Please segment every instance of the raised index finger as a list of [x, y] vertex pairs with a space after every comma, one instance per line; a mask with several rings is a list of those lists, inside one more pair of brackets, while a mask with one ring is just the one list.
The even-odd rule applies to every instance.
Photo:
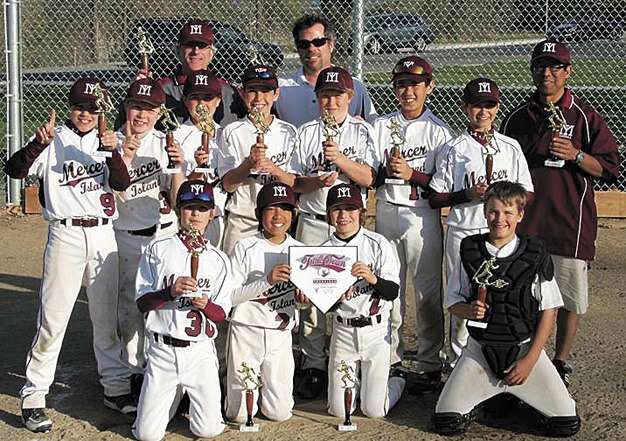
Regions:
[[55, 109], [53, 108], [51, 108], [50, 113], [50, 118], [48, 123], [49, 127], [53, 128], [55, 127], [56, 113]]
[[132, 135], [131, 125], [130, 121], [127, 120], [125, 126], [125, 136], [126, 138], [130, 138]]

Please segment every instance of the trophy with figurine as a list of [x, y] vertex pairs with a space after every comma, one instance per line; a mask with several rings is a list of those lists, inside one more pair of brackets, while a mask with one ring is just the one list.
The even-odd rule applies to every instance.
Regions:
[[[401, 154], [401, 147], [404, 145], [405, 139], [401, 131], [402, 128], [398, 121], [395, 117], [391, 117], [389, 125], [391, 142], [392, 146], [390, 153], [390, 157], [399, 158]], [[396, 185], [400, 185], [407, 184], [405, 180], [397, 178], [385, 178], [385, 184]]]
[[[179, 123], [171, 109], [168, 109], [163, 103], [159, 110], [161, 121], [166, 138], [166, 151], [173, 147], [174, 143], [174, 137], [173, 132], [179, 127]], [[181, 171], [173, 162], [171, 157], [168, 155], [169, 160], [167, 167], [163, 169], [163, 173], [168, 174], [175, 174]]]
[[342, 388], [344, 389], [344, 404], [345, 418], [343, 424], [338, 424], [338, 431], [357, 431], [357, 425], [351, 421], [351, 416], [353, 397], [353, 389], [358, 386], [358, 379], [357, 379], [353, 368], [346, 363], [343, 359], [337, 371], [341, 373]]
[[247, 416], [246, 424], [241, 424], [239, 428], [240, 432], [259, 432], [259, 425], [254, 423], [253, 418], [254, 391], [260, 388], [262, 385], [254, 369], [248, 366], [246, 362], [242, 362], [240, 369], [237, 370], [238, 373], [242, 374], [239, 378], [242, 388], [245, 392], [245, 397]]
[[[550, 113], [549, 119], [549, 126], [552, 131], [552, 138], [556, 138], [560, 136], [560, 132], [562, 127], [567, 123], [560, 108], [558, 108], [553, 102], [549, 101], [547, 103], [548, 107], [544, 109]], [[543, 164], [549, 167], [560, 168], [564, 166], [565, 160], [553, 156], [553, 157], [547, 159]]]
[[138, 52], [140, 56], [141, 64], [141, 70], [148, 72], [150, 67], [149, 63], [150, 59], [150, 54], [154, 53], [155, 49], [153, 44], [150, 38], [147, 33], [143, 31], [142, 27], [138, 27], [136, 31], [136, 36], [138, 43]]
[[[483, 262], [472, 278], [472, 279], [478, 286], [477, 299], [483, 303], [486, 303], [487, 292], [487, 288], [490, 284], [501, 288], [502, 287], [509, 283], [499, 278], [494, 282], [489, 281], [493, 275], [492, 270], [497, 269], [496, 260], [496, 256]], [[483, 329], [487, 328], [487, 323], [485, 321], [467, 320], [467, 326], [475, 327]]]
[[[339, 127], [336, 120], [334, 115], [330, 114], [327, 110], [323, 110], [321, 117], [323, 124], [323, 132], [326, 142], [333, 141], [335, 137], [339, 135]], [[332, 169], [332, 165], [330, 161], [325, 161], [322, 166], [318, 173], [325, 173], [333, 171]]]
[[[204, 153], [208, 154], [210, 153], [209, 146], [209, 142], [212, 137], [215, 136], [215, 122], [205, 106], [201, 103], [196, 106], [195, 112], [198, 118], [199, 123], [199, 127], [202, 133], [201, 144], [201, 148]], [[213, 173], [208, 163], [205, 164], [198, 164], [194, 171], [194, 172], [203, 174], [208, 173]]]
[[[250, 113], [250, 119], [255, 127], [256, 129], [256, 143], [265, 146], [264, 139], [265, 134], [269, 131], [269, 127], [265, 121], [265, 116], [256, 107], [252, 107]], [[266, 173], [260, 173], [256, 170], [252, 169], [249, 173], [252, 175], [268, 174]], [[266, 149], [264, 146], [263, 151], [264, 155]]]
[[[191, 254], [190, 270], [192, 278], [197, 280], [197, 276], [199, 263], [199, 257], [202, 252], [206, 251], [207, 248], [201, 233], [196, 229], [192, 223], [190, 223], [187, 232], [191, 239], [187, 243], [190, 256]], [[182, 295], [182, 297], [195, 298], [202, 297], [202, 292], [198, 290], [194, 292], [189, 291]]]
[[105, 150], [102, 141], [102, 137], [107, 129], [107, 118], [106, 114], [114, 108], [107, 90], [103, 88], [98, 84], [94, 89], [93, 94], [98, 97], [95, 102], [97, 109], [97, 120], [99, 144], [98, 149], [94, 152], [94, 156], [101, 157], [112, 157], [112, 152]]
[[484, 135], [486, 142], [484, 149], [486, 155], [485, 158], [485, 169], [486, 173], [485, 178], [486, 185], [490, 185], [492, 181], [493, 167], [493, 160], [494, 160], [493, 156], [495, 152], [494, 150], [493, 154], [490, 148], [492, 145], [493, 136], [487, 129], [484, 133]]

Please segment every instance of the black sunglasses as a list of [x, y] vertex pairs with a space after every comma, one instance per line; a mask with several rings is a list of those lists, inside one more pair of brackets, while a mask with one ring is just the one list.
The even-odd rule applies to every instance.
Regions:
[[189, 42], [182, 45], [183, 46], [190, 48], [192, 48], [196, 47], [202, 49], [204, 49], [210, 45], [204, 42]]
[[275, 79], [277, 79], [276, 78], [275, 74], [269, 71], [264, 71], [248, 70], [250, 71], [245, 71], [243, 75], [244, 80], [248, 80], [258, 78], [266, 80]]
[[296, 41], [296, 47], [299, 49], [308, 49], [312, 43], [314, 47], [320, 47], [325, 46], [326, 42], [330, 40], [331, 39], [327, 37], [323, 37], [321, 38], [316, 38], [312, 40], [300, 39]]

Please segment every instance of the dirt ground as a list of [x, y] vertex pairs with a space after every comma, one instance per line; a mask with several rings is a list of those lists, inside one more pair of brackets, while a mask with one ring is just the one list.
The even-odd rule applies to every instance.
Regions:
[[[43, 250], [46, 238], [46, 224], [39, 215], [15, 216], [3, 210], [0, 214], [0, 342], [2, 355], [0, 359], [0, 439], [21, 441], [50, 440], [117, 440], [132, 439], [130, 428], [133, 420], [102, 406], [102, 392], [98, 382], [91, 343], [91, 330], [84, 293], [79, 296], [69, 326], [59, 361], [55, 381], [48, 397], [49, 414], [54, 422], [53, 430], [46, 434], [34, 434], [22, 428], [19, 417], [20, 405], [17, 394], [24, 381], [24, 362], [35, 328]], [[573, 440], [613, 440], [626, 439], [626, 378], [623, 362], [626, 346], [623, 331], [626, 303], [626, 220], [600, 220], [597, 260], [592, 264], [591, 278], [590, 311], [583, 319], [572, 360], [575, 370], [571, 392], [577, 403], [583, 429]], [[434, 434], [430, 418], [438, 395], [411, 396], [406, 394], [384, 420], [370, 420], [358, 414], [352, 419], [358, 426], [358, 432], [339, 433], [335, 425], [341, 421], [326, 415], [324, 399], [311, 402], [297, 402], [292, 420], [280, 424], [258, 418], [262, 430], [256, 434], [239, 433], [236, 426], [230, 426], [217, 440], [245, 439], [249, 440], [392, 439], [430, 440], [445, 439]], [[503, 439], [530, 440], [543, 439], [541, 427], [534, 412], [521, 404], [512, 414], [504, 417], [485, 414], [472, 424], [464, 439], [499, 440]], [[194, 439], [186, 420], [178, 417], [170, 423], [166, 441]], [[414, 349], [414, 341], [408, 341], [408, 349]], [[415, 332], [409, 327], [408, 335]]]

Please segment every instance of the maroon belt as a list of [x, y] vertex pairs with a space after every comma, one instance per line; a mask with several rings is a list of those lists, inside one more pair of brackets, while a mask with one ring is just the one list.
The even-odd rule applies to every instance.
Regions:
[[375, 316], [364, 316], [353, 318], [344, 318], [340, 316], [336, 316], [338, 322], [349, 326], [361, 328], [361, 327], [370, 326], [376, 323], [381, 323], [383, 315], [379, 314]]
[[68, 225], [80, 227], [87, 228], [95, 227], [101, 225], [108, 225], [109, 219], [105, 218], [101, 219], [99, 218], [73, 218], [71, 219], [64, 219], [60, 220], [60, 224], [66, 226]]

